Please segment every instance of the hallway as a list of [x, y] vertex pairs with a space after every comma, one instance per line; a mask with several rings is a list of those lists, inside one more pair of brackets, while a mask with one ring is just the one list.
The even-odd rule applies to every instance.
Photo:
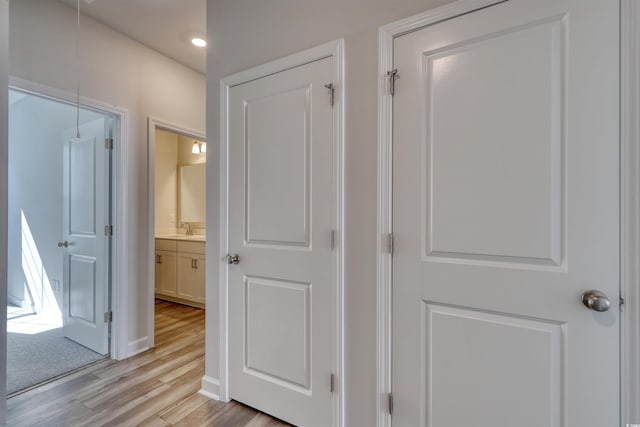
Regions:
[[227, 404], [208, 399], [198, 394], [201, 379], [204, 374], [204, 335], [205, 311], [156, 299], [155, 308], [155, 339], [156, 345], [154, 349], [120, 362], [109, 360], [7, 400], [7, 426], [132, 426], [136, 425], [157, 426], [284, 427], [288, 425], [246, 406], [233, 402]]

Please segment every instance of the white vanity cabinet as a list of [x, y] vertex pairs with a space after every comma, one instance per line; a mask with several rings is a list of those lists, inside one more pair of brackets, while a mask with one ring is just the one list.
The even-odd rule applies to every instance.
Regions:
[[162, 239], [156, 239], [156, 274], [155, 281], [157, 298], [202, 308], [205, 306], [205, 243], [201, 241]]
[[176, 293], [176, 241], [172, 240], [156, 239], [155, 264], [155, 291], [156, 295], [170, 296], [175, 297]]
[[204, 305], [205, 301], [205, 244], [202, 242], [188, 242], [178, 241], [177, 270], [177, 297]]

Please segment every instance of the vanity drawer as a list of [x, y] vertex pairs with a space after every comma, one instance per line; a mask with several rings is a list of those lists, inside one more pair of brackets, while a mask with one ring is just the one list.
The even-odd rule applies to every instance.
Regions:
[[181, 241], [177, 241], [177, 251], [180, 252], [198, 254], [205, 254], [205, 242]]
[[158, 250], [171, 251], [175, 252], [177, 248], [176, 241], [177, 240], [161, 239], [156, 239], [155, 242], [155, 249]]

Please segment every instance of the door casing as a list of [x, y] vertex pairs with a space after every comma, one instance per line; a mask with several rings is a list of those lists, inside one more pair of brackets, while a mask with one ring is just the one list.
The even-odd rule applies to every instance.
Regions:
[[[621, 296], [626, 300], [621, 318], [621, 412], [622, 424], [640, 422], [640, 358], [640, 204], [637, 200], [637, 193], [640, 189], [640, 127], [637, 122], [640, 106], [640, 44], [637, 39], [640, 32], [640, 6], [633, 0], [621, 0], [621, 141], [621, 237]], [[387, 396], [391, 393], [392, 351], [392, 290], [392, 262], [390, 241], [386, 238], [392, 234], [392, 97], [389, 93], [387, 74], [393, 67], [393, 38], [435, 23], [509, 0], [460, 0], [453, 3], [379, 27], [378, 102], [378, 136], [377, 293], [377, 360], [376, 413], [377, 427], [388, 427], [392, 425]]]
[[201, 141], [206, 141], [206, 136], [204, 132], [197, 130], [187, 128], [161, 119], [150, 115], [147, 120], [148, 127], [147, 132], [147, 145], [148, 165], [147, 176], [148, 182], [147, 189], [147, 200], [148, 204], [147, 221], [147, 255], [146, 259], [147, 277], [147, 292], [143, 303], [146, 307], [147, 317], [147, 332], [143, 342], [139, 342], [135, 351], [138, 353], [154, 347], [155, 313], [154, 303], [155, 299], [155, 187], [155, 134], [156, 130], [162, 130], [181, 135]]
[[[113, 315], [113, 321], [111, 327], [110, 345], [109, 352], [112, 359], [121, 360], [130, 356], [127, 352], [128, 340], [127, 332], [128, 324], [128, 311], [127, 278], [129, 251], [126, 238], [128, 230], [129, 216], [125, 209], [127, 196], [129, 191], [127, 187], [128, 179], [126, 164], [125, 136], [128, 129], [128, 110], [116, 107], [91, 99], [80, 97], [79, 103], [81, 107], [91, 109], [114, 118], [113, 131], [114, 147], [112, 157], [112, 166], [111, 179], [112, 197], [111, 214], [113, 229], [113, 233], [111, 245], [111, 264], [110, 268], [111, 286], [111, 311]], [[45, 85], [10, 76], [9, 83], [9, 88], [38, 96], [73, 105], [77, 102], [75, 94], [56, 89]]]
[[[343, 270], [344, 246], [344, 68], [344, 40], [340, 39], [241, 72], [222, 79], [220, 83], [221, 87], [220, 182], [220, 250], [217, 259], [221, 261], [228, 252], [228, 243], [229, 173], [228, 169], [229, 153], [228, 123], [229, 91], [230, 87], [314, 61], [329, 57], [334, 57], [333, 82], [335, 87], [334, 122], [334, 184], [334, 228], [336, 232], [334, 259], [334, 275], [336, 286], [336, 307], [334, 355], [335, 391], [333, 402], [333, 426], [344, 426], [344, 337]], [[223, 401], [229, 401], [228, 382], [228, 281], [227, 267], [220, 269], [219, 305], [220, 314], [219, 323], [219, 378], [215, 379], [207, 376], [203, 377], [201, 394]]]

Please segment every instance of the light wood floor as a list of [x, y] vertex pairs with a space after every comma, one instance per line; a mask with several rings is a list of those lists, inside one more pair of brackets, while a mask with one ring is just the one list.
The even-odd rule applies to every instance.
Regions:
[[[197, 309], [156, 299], [156, 315], [155, 348], [132, 358], [119, 362], [105, 361], [69, 376], [8, 399], [7, 426], [65, 426], [166, 426], [271, 427], [284, 427], [289, 425], [236, 402], [224, 403], [207, 399], [197, 393], [204, 373], [204, 310]], [[51, 361], [55, 364], [55, 354]]]

